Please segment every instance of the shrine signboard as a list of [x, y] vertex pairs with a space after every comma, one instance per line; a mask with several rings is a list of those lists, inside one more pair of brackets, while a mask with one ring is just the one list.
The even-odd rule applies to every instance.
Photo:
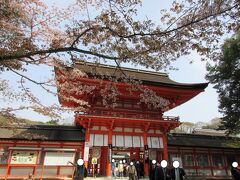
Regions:
[[11, 159], [11, 164], [36, 164], [37, 158], [37, 152], [35, 151], [13, 151]]

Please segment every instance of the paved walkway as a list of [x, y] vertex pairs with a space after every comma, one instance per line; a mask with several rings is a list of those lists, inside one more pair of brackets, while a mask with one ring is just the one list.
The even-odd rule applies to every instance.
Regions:
[[[125, 177], [123, 178], [119, 178], [105, 177], [98, 177], [94, 178], [92, 177], [88, 177], [83, 179], [90, 180], [127, 180], [130, 179]], [[149, 178], [140, 178], [142, 179], [138, 179], [141, 180], [149, 180]]]

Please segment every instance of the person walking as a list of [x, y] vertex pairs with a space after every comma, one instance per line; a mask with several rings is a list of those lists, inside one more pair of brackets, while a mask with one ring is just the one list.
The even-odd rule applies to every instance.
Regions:
[[123, 163], [124, 162], [120, 161], [118, 166], [119, 176], [121, 178], [123, 178], [123, 169], [124, 171]]
[[170, 180], [171, 178], [169, 172], [167, 168], [167, 162], [166, 160], [162, 160], [160, 164], [161, 165], [156, 167], [155, 176], [155, 180]]
[[123, 161], [123, 176], [126, 177], [127, 177], [127, 171], [128, 165], [125, 159]]
[[140, 178], [143, 177], [144, 177], [144, 164], [142, 160], [140, 162]]
[[155, 180], [155, 176], [156, 164], [156, 160], [152, 160], [152, 163], [150, 167], [149, 179], [151, 180]]
[[112, 159], [111, 167], [112, 173], [112, 177], [115, 178], [116, 178], [116, 171], [115, 173], [116, 164], [114, 159]]
[[128, 167], [129, 179], [130, 180], [136, 180], [137, 174], [136, 168], [135, 167], [133, 163], [134, 162], [130, 162], [130, 166]]
[[74, 179], [75, 180], [83, 180], [84, 178], [85, 176], [86, 178], [86, 172], [87, 174], [86, 168], [85, 168], [83, 159], [78, 159], [76, 164], [73, 163], [69, 161], [67, 162], [71, 164], [74, 166], [75, 166]]
[[137, 171], [137, 178], [140, 179], [140, 175], [141, 171], [140, 163], [141, 162], [137, 161], [135, 166]]
[[183, 178], [184, 176], [186, 180], [186, 174], [184, 170], [182, 170], [184, 169], [179, 167], [180, 165], [181, 164], [177, 161], [174, 161], [173, 164], [173, 168], [172, 168], [170, 173], [171, 179], [172, 180], [183, 180]]

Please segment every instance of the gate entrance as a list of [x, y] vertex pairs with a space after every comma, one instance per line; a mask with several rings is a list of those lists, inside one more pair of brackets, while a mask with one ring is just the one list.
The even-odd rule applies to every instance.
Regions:
[[124, 160], [128, 163], [132, 162], [131, 161], [135, 162], [138, 161], [142, 161], [143, 163], [144, 155], [144, 149], [142, 148], [128, 148], [114, 147], [112, 151], [112, 158], [116, 160], [117, 161]]

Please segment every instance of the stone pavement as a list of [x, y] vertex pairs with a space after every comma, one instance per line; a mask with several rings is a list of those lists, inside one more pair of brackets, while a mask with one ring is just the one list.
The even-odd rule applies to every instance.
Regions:
[[[83, 179], [86, 180], [84, 179], [89, 180], [127, 180], [130, 179], [125, 177], [123, 178], [119, 178], [105, 177], [95, 177], [97, 178], [92, 177], [88, 177]], [[141, 180], [149, 180], [149, 178], [147, 177], [145, 178], [138, 179]]]

